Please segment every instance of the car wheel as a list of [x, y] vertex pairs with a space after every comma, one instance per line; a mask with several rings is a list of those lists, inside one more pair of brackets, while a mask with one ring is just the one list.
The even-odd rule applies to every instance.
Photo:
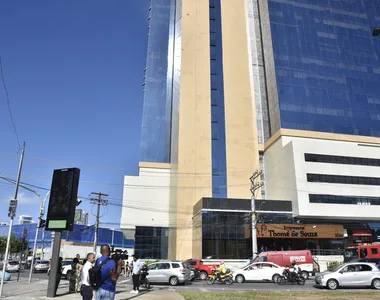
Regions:
[[238, 283], [244, 283], [245, 279], [243, 275], [240, 274], [235, 277], [235, 281]]
[[170, 278], [169, 281], [169, 282], [171, 286], [175, 286], [178, 285], [179, 280], [178, 277], [174, 276]]
[[199, 277], [201, 280], [205, 280], [208, 276], [208, 275], [205, 271], [201, 271], [203, 272], [200, 272]]
[[309, 277], [309, 273], [306, 271], [302, 271], [300, 274], [300, 276], [304, 278], [306, 281]]
[[376, 278], [372, 280], [371, 287], [375, 289], [380, 290], [380, 279], [378, 278]]
[[327, 281], [327, 287], [331, 290], [336, 290], [338, 287], [338, 283], [335, 279], [331, 279]]
[[279, 274], [274, 274], [272, 277], [272, 281], [275, 283], [277, 283], [278, 280], [280, 276]]

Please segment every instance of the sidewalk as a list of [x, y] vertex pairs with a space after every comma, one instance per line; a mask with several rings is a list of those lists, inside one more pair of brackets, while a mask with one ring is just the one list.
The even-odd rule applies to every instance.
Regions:
[[[4, 291], [3, 293], [6, 299], [34, 300], [41, 299], [54, 299], [46, 297], [48, 281], [46, 280], [35, 281], [30, 284], [25, 280], [19, 281], [20, 282], [14, 281], [6, 282], [4, 286]], [[161, 299], [166, 300], [183, 300], [184, 298], [176, 292], [170, 290], [170, 287], [166, 286], [156, 286], [147, 291], [142, 289], [139, 295], [130, 294], [132, 287], [130, 283], [118, 283], [115, 300], [125, 300], [129, 299], [144, 300], [150, 299], [151, 300]], [[58, 290], [56, 299], [63, 300], [71, 300], [82, 299], [79, 293], [73, 294], [68, 294], [68, 281], [62, 280]]]

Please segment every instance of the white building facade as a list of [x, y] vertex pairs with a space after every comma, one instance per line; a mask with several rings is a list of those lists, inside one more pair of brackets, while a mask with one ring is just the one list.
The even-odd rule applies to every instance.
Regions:
[[33, 217], [29, 215], [20, 215], [19, 218], [19, 223], [20, 225], [25, 224], [32, 224], [33, 222]]

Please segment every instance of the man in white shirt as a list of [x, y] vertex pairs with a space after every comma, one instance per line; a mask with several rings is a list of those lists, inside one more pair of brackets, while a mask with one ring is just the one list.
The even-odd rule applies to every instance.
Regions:
[[93, 291], [90, 285], [89, 280], [89, 271], [93, 266], [95, 261], [95, 257], [94, 253], [88, 253], [87, 256], [87, 260], [83, 267], [81, 271], [81, 295], [83, 299], [84, 300], [91, 300], [93, 297]]
[[139, 260], [138, 262], [138, 258], [135, 254], [133, 257], [133, 266], [132, 273], [133, 287], [133, 291], [130, 292], [135, 294], [139, 294], [140, 275], [142, 267], [142, 264]]

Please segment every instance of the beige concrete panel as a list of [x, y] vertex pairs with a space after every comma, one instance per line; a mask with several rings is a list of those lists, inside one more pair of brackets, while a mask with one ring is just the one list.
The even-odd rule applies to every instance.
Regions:
[[[247, 29], [247, 14], [245, 0], [221, 0], [222, 22], [223, 60], [224, 84], [224, 92], [226, 135], [227, 180], [228, 189], [227, 192], [229, 198], [250, 198], [249, 178], [255, 170], [259, 169], [259, 156], [255, 109], [253, 106], [249, 67], [250, 68], [248, 48]], [[241, 186], [246, 183], [248, 186]]]
[[192, 233], [193, 229], [192, 222], [192, 206], [203, 197], [210, 197], [212, 194], [211, 167], [211, 112], [210, 89], [210, 61], [209, 38], [209, 0], [183, 0], [182, 9], [182, 44], [181, 67], [179, 125], [178, 156], [178, 167], [177, 210], [176, 259], [186, 259], [192, 257]]
[[139, 162], [139, 168], [149, 168], [166, 169], [171, 169], [171, 164], [166, 163], [162, 163], [144, 162]]
[[308, 131], [288, 129], [279, 129], [265, 144], [265, 152], [282, 136], [286, 136], [306, 138], [320, 139], [340, 141], [349, 142], [353, 142], [371, 144], [380, 144], [380, 138], [376, 137], [363, 136], [353, 135], [349, 135], [333, 133], [324, 132]]
[[193, 246], [192, 254], [192, 258], [197, 259], [202, 259], [202, 214], [200, 213], [193, 217], [193, 243], [192, 248]]

